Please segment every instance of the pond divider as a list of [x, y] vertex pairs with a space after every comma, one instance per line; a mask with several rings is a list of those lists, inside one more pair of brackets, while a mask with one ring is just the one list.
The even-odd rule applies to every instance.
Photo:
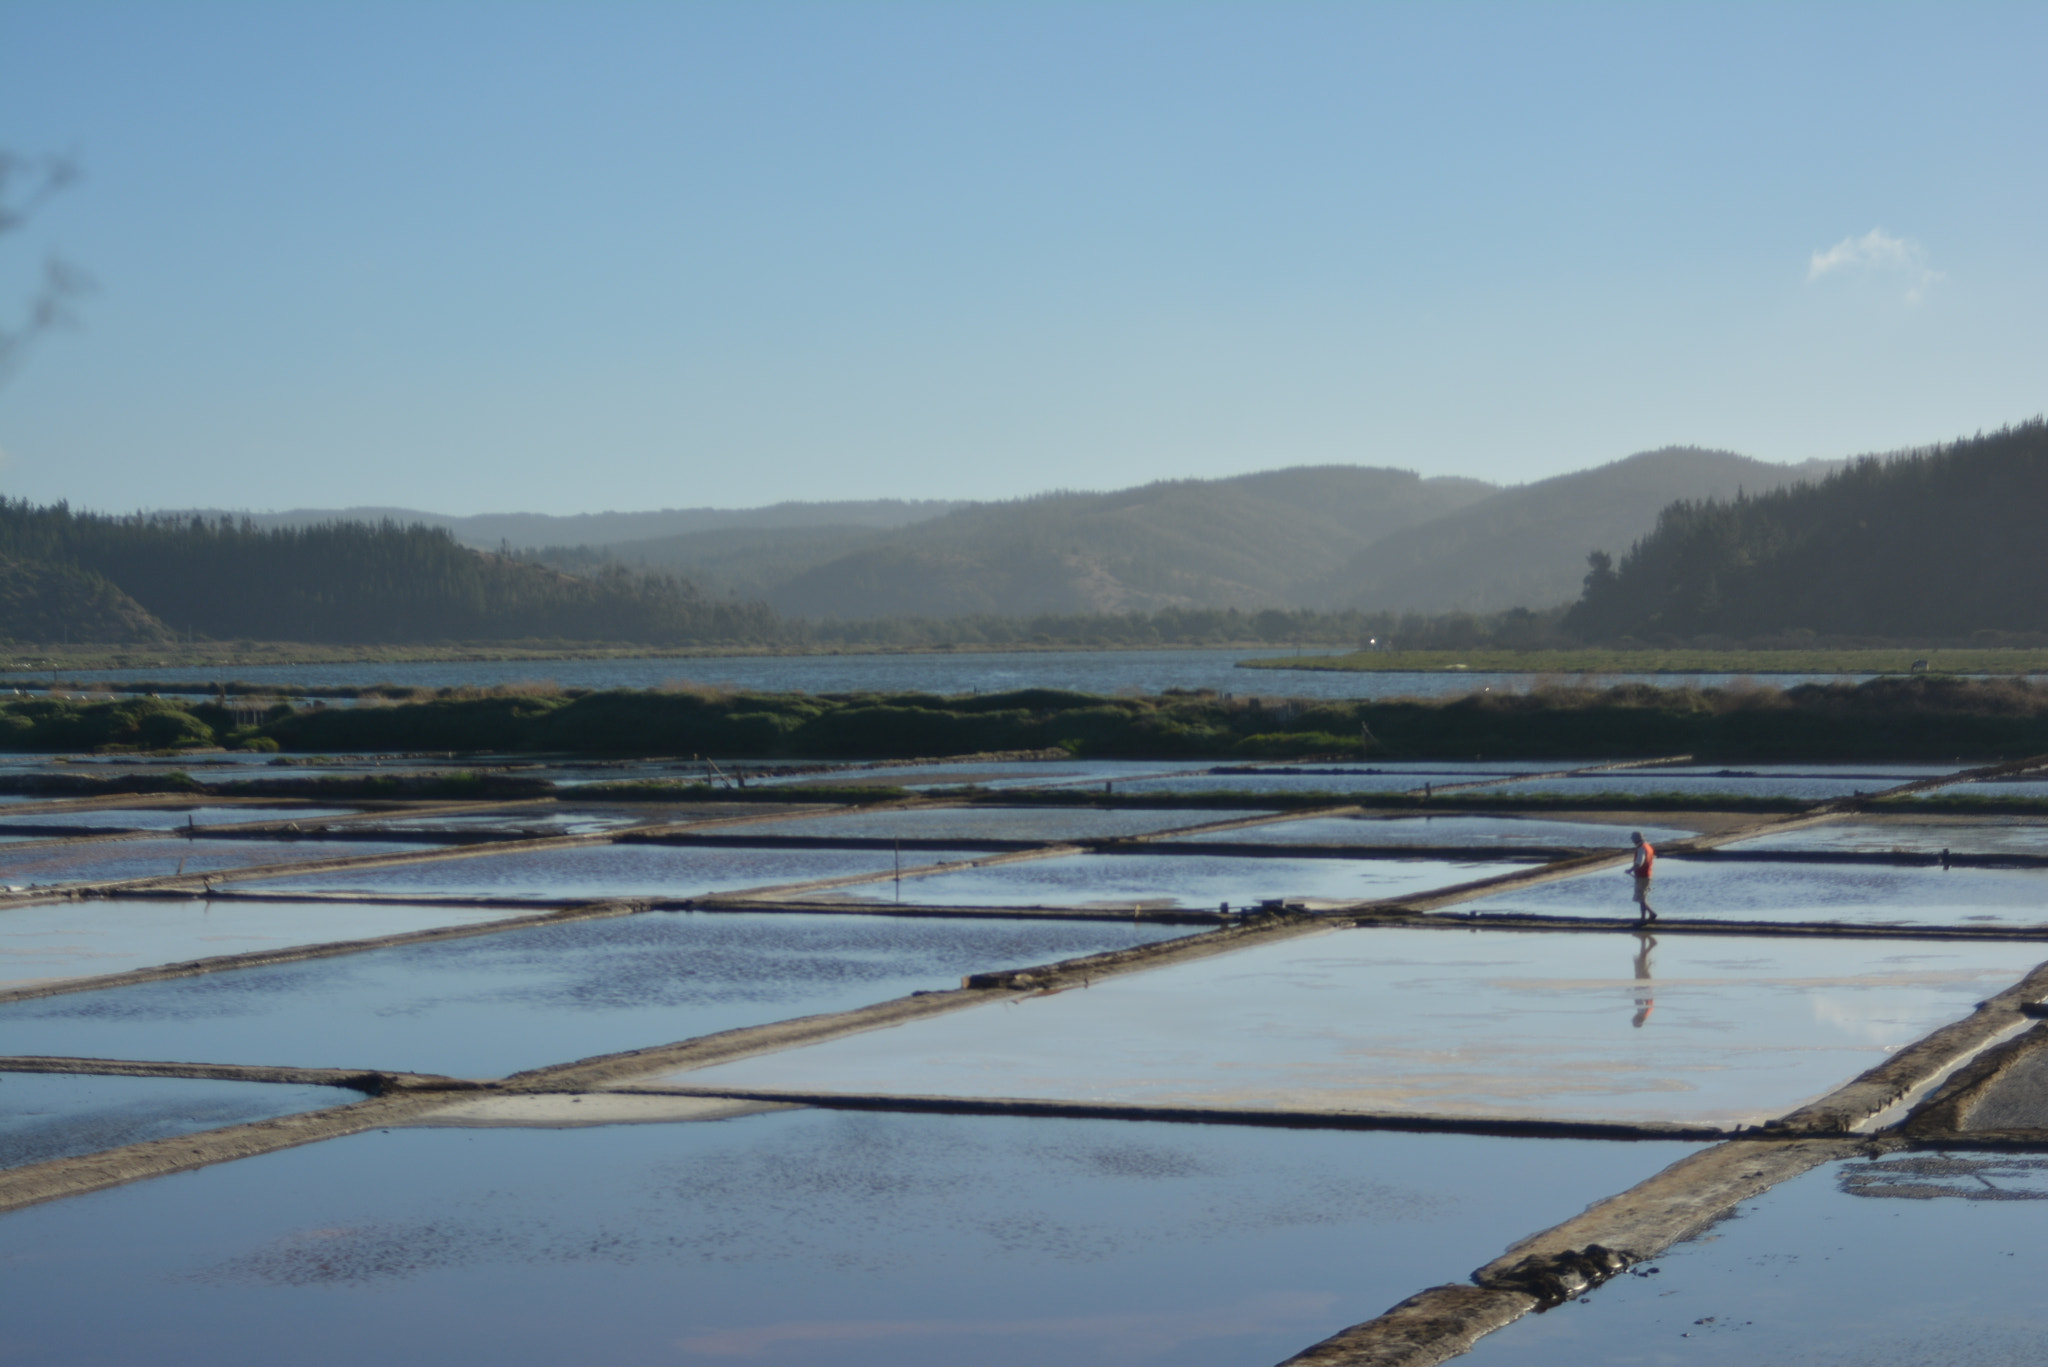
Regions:
[[1895, 1148], [1906, 1141], [1903, 1135], [1856, 1136], [1857, 1127], [1880, 1115], [1913, 1090], [1988, 1049], [2027, 1017], [2023, 1009], [2048, 992], [2048, 964], [2044, 964], [1958, 1022], [1940, 1028], [1823, 1098], [1729, 1141], [1681, 1159], [1656, 1175], [1564, 1222], [1519, 1242], [1472, 1274], [1472, 1284], [1433, 1287], [1286, 1360], [1285, 1367], [1430, 1367], [1469, 1350], [1478, 1339], [1523, 1317], [1577, 1298], [1711, 1225], [1740, 1203], [1828, 1161]]
[[[111, 989], [164, 980], [359, 953], [373, 950], [456, 939], [561, 923], [624, 916], [645, 909], [645, 902], [608, 900], [583, 902], [549, 910], [490, 921], [453, 925], [352, 940], [333, 941], [209, 957], [103, 975], [19, 984], [0, 988], [0, 1003]], [[279, 897], [264, 900], [301, 901], [318, 899], [304, 896]]]

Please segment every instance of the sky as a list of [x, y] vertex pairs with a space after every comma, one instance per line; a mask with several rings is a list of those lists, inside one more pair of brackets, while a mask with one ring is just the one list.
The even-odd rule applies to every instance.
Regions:
[[446, 513], [599, 511], [877, 497], [985, 499], [1340, 462], [1521, 483], [1680, 443], [1784, 462], [1895, 449], [1986, 431], [2048, 410], [2047, 5], [1739, 4], [944, 2], [630, 3], [0, 0], [0, 151], [71, 159], [80, 176], [0, 241], [0, 330], [17, 326], [52, 256], [90, 275], [94, 287], [0, 379], [0, 493], [97, 509], [400, 506]]

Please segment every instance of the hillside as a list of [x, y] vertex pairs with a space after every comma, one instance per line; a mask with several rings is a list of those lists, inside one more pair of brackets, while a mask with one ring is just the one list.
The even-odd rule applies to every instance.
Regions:
[[597, 573], [609, 565], [622, 565], [637, 570], [665, 572], [687, 578], [706, 593], [763, 599], [774, 587], [818, 565], [878, 543], [889, 537], [888, 529], [849, 523], [780, 527], [721, 527], [669, 536], [574, 547], [545, 547], [522, 553], [524, 557], [578, 574]]
[[766, 594], [778, 611], [800, 618], [1147, 611], [1173, 607], [1254, 608], [1288, 604], [1294, 584], [1327, 571], [1374, 538], [1453, 511], [1493, 493], [1493, 485], [1457, 478], [1423, 479], [1414, 472], [1351, 466], [1295, 467], [1222, 480], [1165, 482], [1103, 494], [1058, 493], [1020, 501], [976, 505], [889, 533], [872, 544], [794, 574]]
[[[197, 516], [214, 523], [224, 519], [265, 529], [301, 528], [340, 522], [436, 527], [449, 531], [460, 543], [484, 550], [549, 548], [570, 549], [656, 542], [665, 538], [738, 529], [855, 528], [889, 529], [936, 517], [968, 505], [958, 501], [885, 499], [835, 502], [790, 502], [748, 509], [699, 508], [564, 515], [510, 513], [455, 516], [394, 507], [367, 506], [333, 510], [305, 509], [259, 513], [213, 509], [168, 511], [157, 516], [186, 520]], [[652, 564], [666, 563], [658, 556], [645, 556]]]
[[25, 640], [153, 639], [170, 630], [221, 639], [383, 644], [539, 639], [673, 643], [761, 638], [773, 630], [772, 615], [761, 605], [708, 601], [687, 584], [665, 577], [635, 577], [618, 568], [590, 579], [462, 547], [443, 529], [350, 523], [271, 529], [219, 520], [100, 516], [0, 499], [0, 602], [9, 636]]
[[1670, 446], [1603, 466], [1509, 489], [1435, 519], [1395, 531], [1354, 553], [1338, 570], [1300, 586], [1296, 595], [1303, 606], [1371, 611], [1496, 612], [1516, 607], [1543, 608], [1573, 600], [1579, 593], [1589, 550], [1626, 546], [1652, 528], [1661, 509], [1677, 500], [1725, 499], [1819, 477], [1836, 466], [1828, 461], [1779, 466], [1720, 451]]
[[1955, 638], [1979, 632], [2048, 633], [2048, 427], [2038, 420], [1988, 436], [1897, 456], [1860, 458], [1817, 484], [1733, 499], [1678, 502], [1662, 511], [1653, 530], [1624, 555], [1618, 568], [1586, 575], [1584, 595], [1565, 620], [1567, 628], [1593, 639], [1715, 636], [1746, 637], [1806, 630], [1822, 634], [1903, 638]]
[[98, 643], [153, 643], [169, 638], [165, 625], [104, 577], [77, 568], [0, 555], [0, 638], [8, 641]]

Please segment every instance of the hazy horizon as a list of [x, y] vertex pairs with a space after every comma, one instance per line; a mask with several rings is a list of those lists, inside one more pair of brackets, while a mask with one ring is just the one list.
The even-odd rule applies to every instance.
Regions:
[[310, 3], [288, 6], [0, 0], [0, 148], [74, 159], [83, 177], [0, 245], [0, 328], [14, 323], [46, 258], [57, 254], [94, 277], [76, 328], [46, 334], [0, 392], [0, 486], [10, 496], [112, 509], [408, 507], [458, 517], [509, 509], [565, 514], [887, 498], [985, 501], [1330, 463], [1524, 484], [1681, 442], [1787, 464], [1944, 442], [2042, 412], [2048, 275], [2037, 249], [2048, 189], [2025, 171], [2048, 101], [2030, 66], [2048, 35], [2048, 11], [2007, 5], [1021, 4]]

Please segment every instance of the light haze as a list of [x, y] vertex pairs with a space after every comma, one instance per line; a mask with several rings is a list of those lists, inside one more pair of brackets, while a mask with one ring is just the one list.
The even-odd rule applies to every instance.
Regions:
[[1788, 462], [1946, 439], [2037, 414], [2048, 369], [2044, 82], [2048, 9], [2013, 5], [958, 4], [0, 3], [0, 148], [75, 157], [85, 176], [0, 248], [0, 303], [11, 320], [51, 251], [96, 277], [80, 328], [46, 335], [0, 395], [0, 490], [93, 508], [399, 505], [459, 513], [764, 504], [792, 498], [994, 498], [1333, 461], [1525, 482], [1679, 442]]

